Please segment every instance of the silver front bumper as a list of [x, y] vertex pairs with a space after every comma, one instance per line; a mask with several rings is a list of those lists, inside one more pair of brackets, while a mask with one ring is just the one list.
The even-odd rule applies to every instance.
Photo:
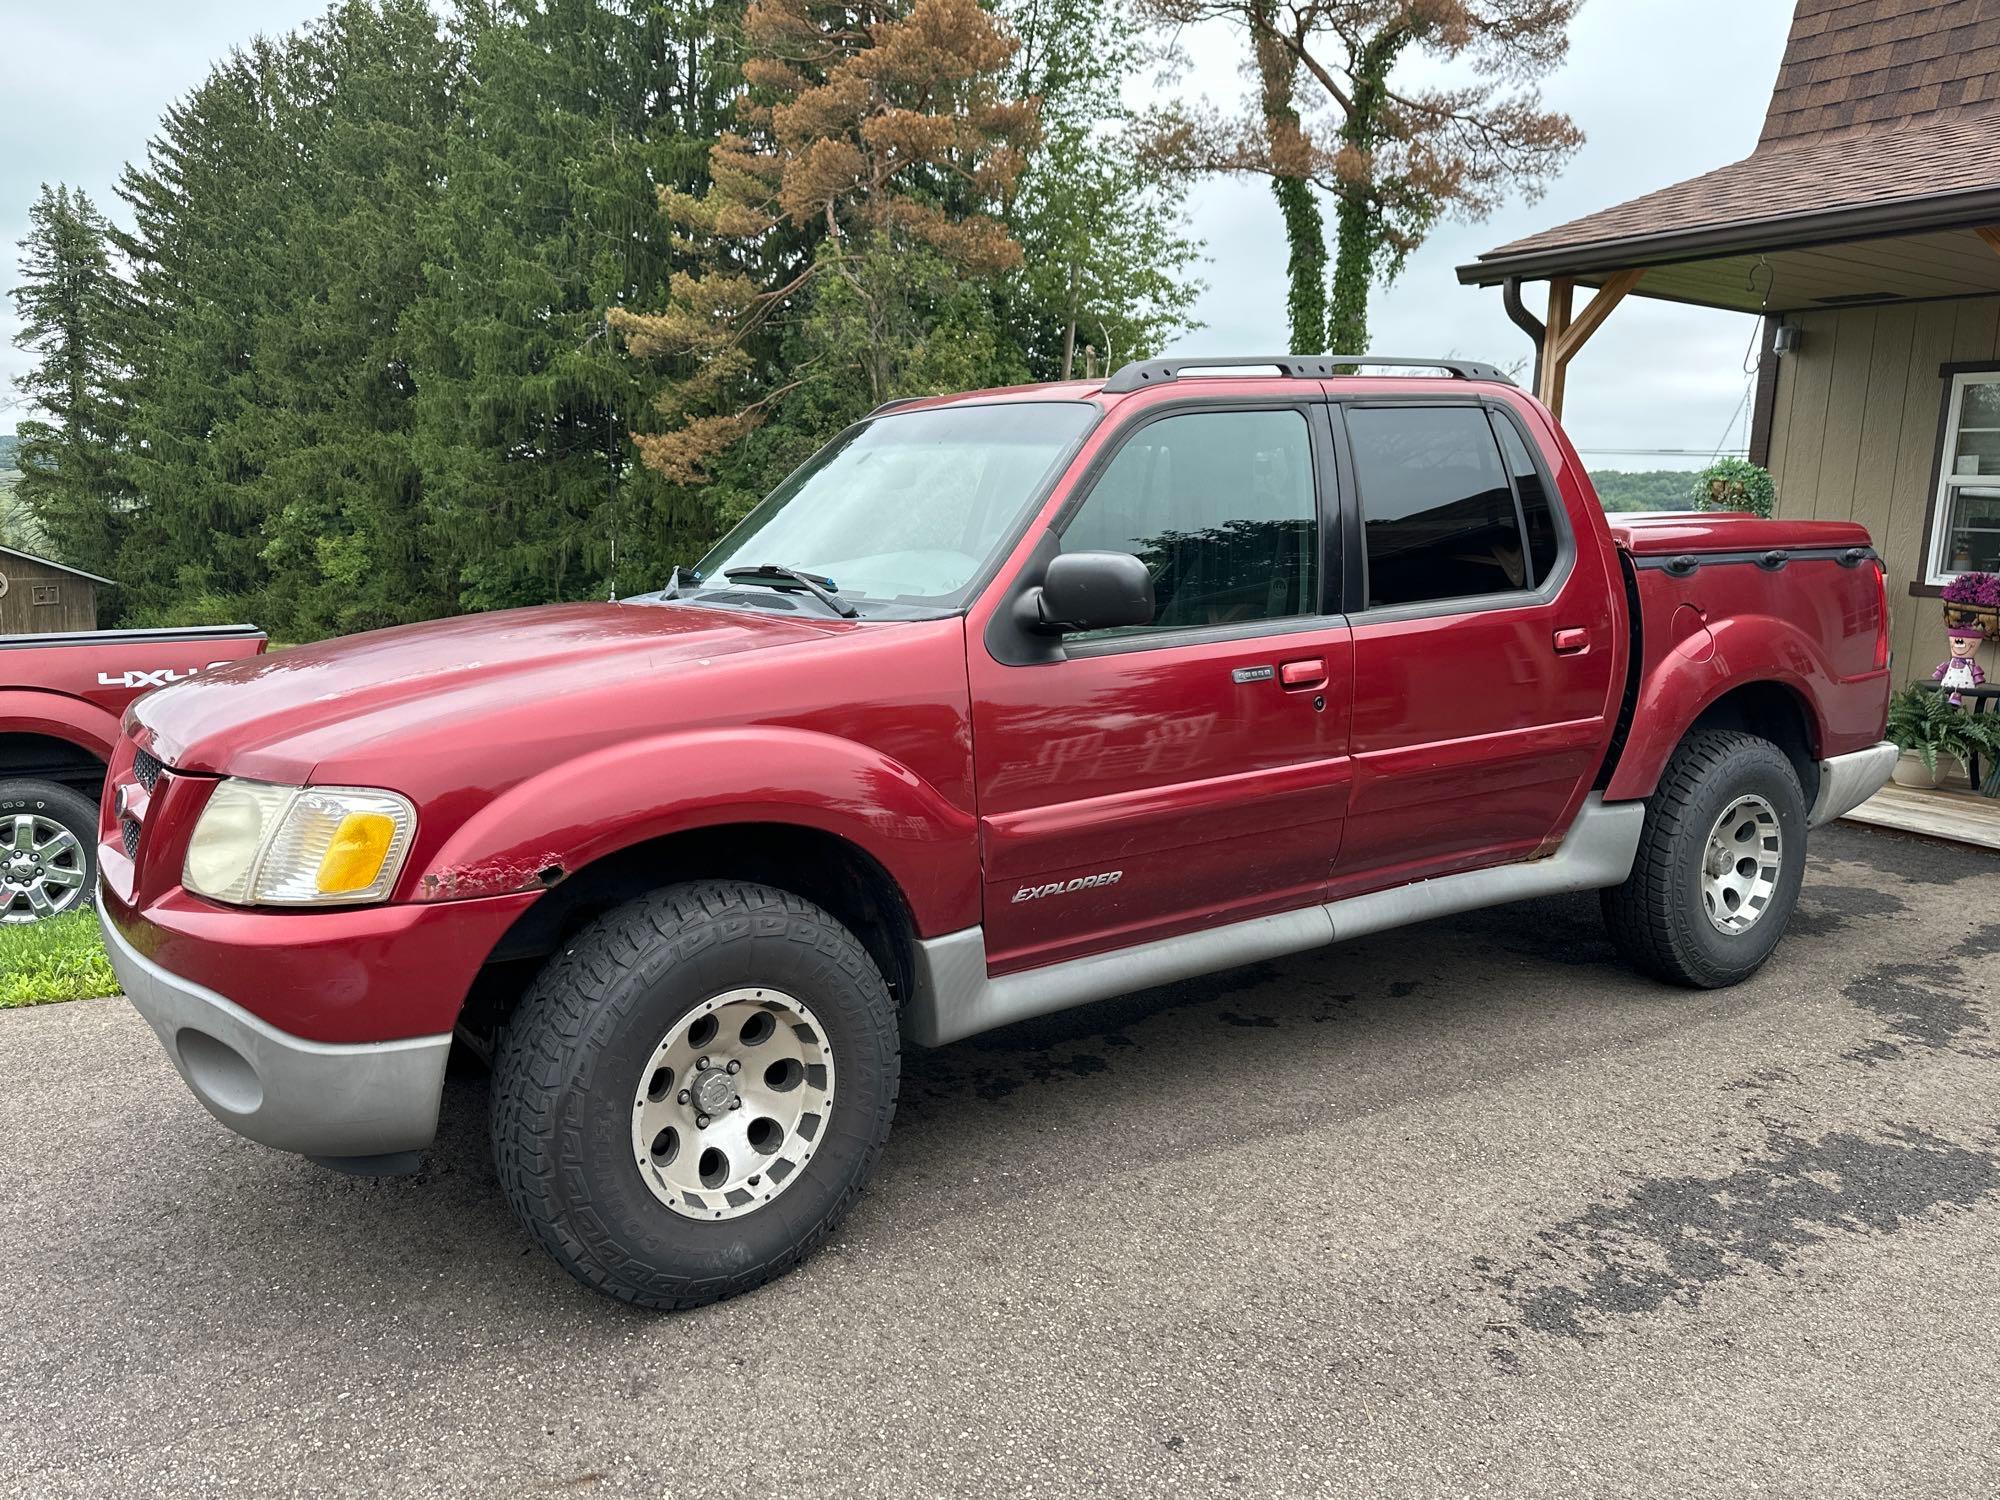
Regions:
[[424, 1149], [434, 1139], [450, 1042], [450, 1033], [371, 1044], [328, 1044], [297, 1037], [272, 1026], [215, 992], [176, 976], [140, 954], [109, 920], [102, 923], [111, 965], [131, 1003], [150, 1024], [190, 1090], [215, 1117], [240, 1134], [271, 1147], [316, 1157], [345, 1159], [391, 1157]]
[[1870, 798], [1888, 781], [1899, 754], [1895, 744], [1885, 741], [1860, 751], [1834, 757], [1820, 762], [1818, 794], [1809, 816], [1809, 827], [1817, 827], [1841, 816]]

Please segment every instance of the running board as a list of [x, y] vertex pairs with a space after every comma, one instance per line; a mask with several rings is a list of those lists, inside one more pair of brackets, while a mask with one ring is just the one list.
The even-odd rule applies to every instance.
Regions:
[[1554, 854], [1542, 859], [1475, 870], [997, 977], [989, 976], [981, 926], [917, 942], [915, 983], [903, 1026], [908, 1040], [927, 1047], [947, 1044], [1006, 1024], [1171, 982], [1292, 954], [1428, 919], [1535, 897], [1615, 886], [1628, 876], [1643, 826], [1644, 802], [1605, 803], [1593, 793]]

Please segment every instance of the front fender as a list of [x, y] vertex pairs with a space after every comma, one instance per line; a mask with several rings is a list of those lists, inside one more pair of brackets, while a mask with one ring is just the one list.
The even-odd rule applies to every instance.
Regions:
[[922, 935], [956, 930], [978, 922], [977, 819], [900, 763], [863, 744], [818, 732], [779, 726], [669, 733], [600, 750], [525, 780], [495, 798], [455, 830], [412, 881], [408, 899], [427, 901], [490, 895], [552, 883], [619, 851], [670, 834], [731, 823], [779, 823], [811, 828], [846, 839], [873, 857], [896, 882]]
[[9, 734], [37, 734], [69, 743], [107, 764], [120, 733], [116, 716], [86, 701], [63, 694], [35, 689], [0, 689], [0, 739]]
[[1732, 690], [1763, 681], [1791, 688], [1804, 709], [1815, 747], [1826, 743], [1823, 703], [1839, 684], [1814, 638], [1793, 623], [1770, 615], [1738, 615], [1698, 629], [1677, 642], [1660, 660], [1648, 666], [1635, 703], [1630, 735], [1603, 795], [1608, 802], [1643, 797], [1652, 793], [1674, 749], [1705, 710]]

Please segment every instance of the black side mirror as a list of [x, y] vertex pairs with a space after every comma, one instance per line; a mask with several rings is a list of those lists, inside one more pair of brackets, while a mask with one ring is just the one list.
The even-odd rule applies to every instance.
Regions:
[[1132, 555], [1118, 552], [1085, 551], [1057, 555], [1049, 562], [1041, 587], [1029, 590], [1020, 600], [1021, 622], [1028, 630], [1045, 635], [1148, 625], [1155, 619], [1155, 602], [1152, 579], [1144, 563]]

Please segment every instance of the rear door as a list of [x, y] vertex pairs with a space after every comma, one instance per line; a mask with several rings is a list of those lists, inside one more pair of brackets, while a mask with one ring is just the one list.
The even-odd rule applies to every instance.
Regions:
[[1558, 491], [1519, 414], [1502, 401], [1433, 398], [1424, 400], [1354, 400], [1337, 408], [1348, 497], [1349, 575], [1354, 652], [1353, 788], [1334, 885], [1335, 896], [1531, 855], [1555, 833], [1593, 777], [1615, 714], [1614, 586], [1600, 548], [1580, 546]]
[[1350, 632], [1335, 607], [1339, 562], [1331, 425], [1322, 402], [1290, 395], [1278, 399], [1162, 403], [1129, 419], [1093, 462], [1057, 518], [1045, 550], [1120, 550], [1144, 559], [1155, 580], [1157, 615], [1151, 627], [1067, 638], [1047, 660], [1008, 662], [989, 631], [970, 642], [975, 756], [985, 870], [986, 944], [991, 969], [1004, 972], [1321, 901], [1336, 853], [1345, 799]]

